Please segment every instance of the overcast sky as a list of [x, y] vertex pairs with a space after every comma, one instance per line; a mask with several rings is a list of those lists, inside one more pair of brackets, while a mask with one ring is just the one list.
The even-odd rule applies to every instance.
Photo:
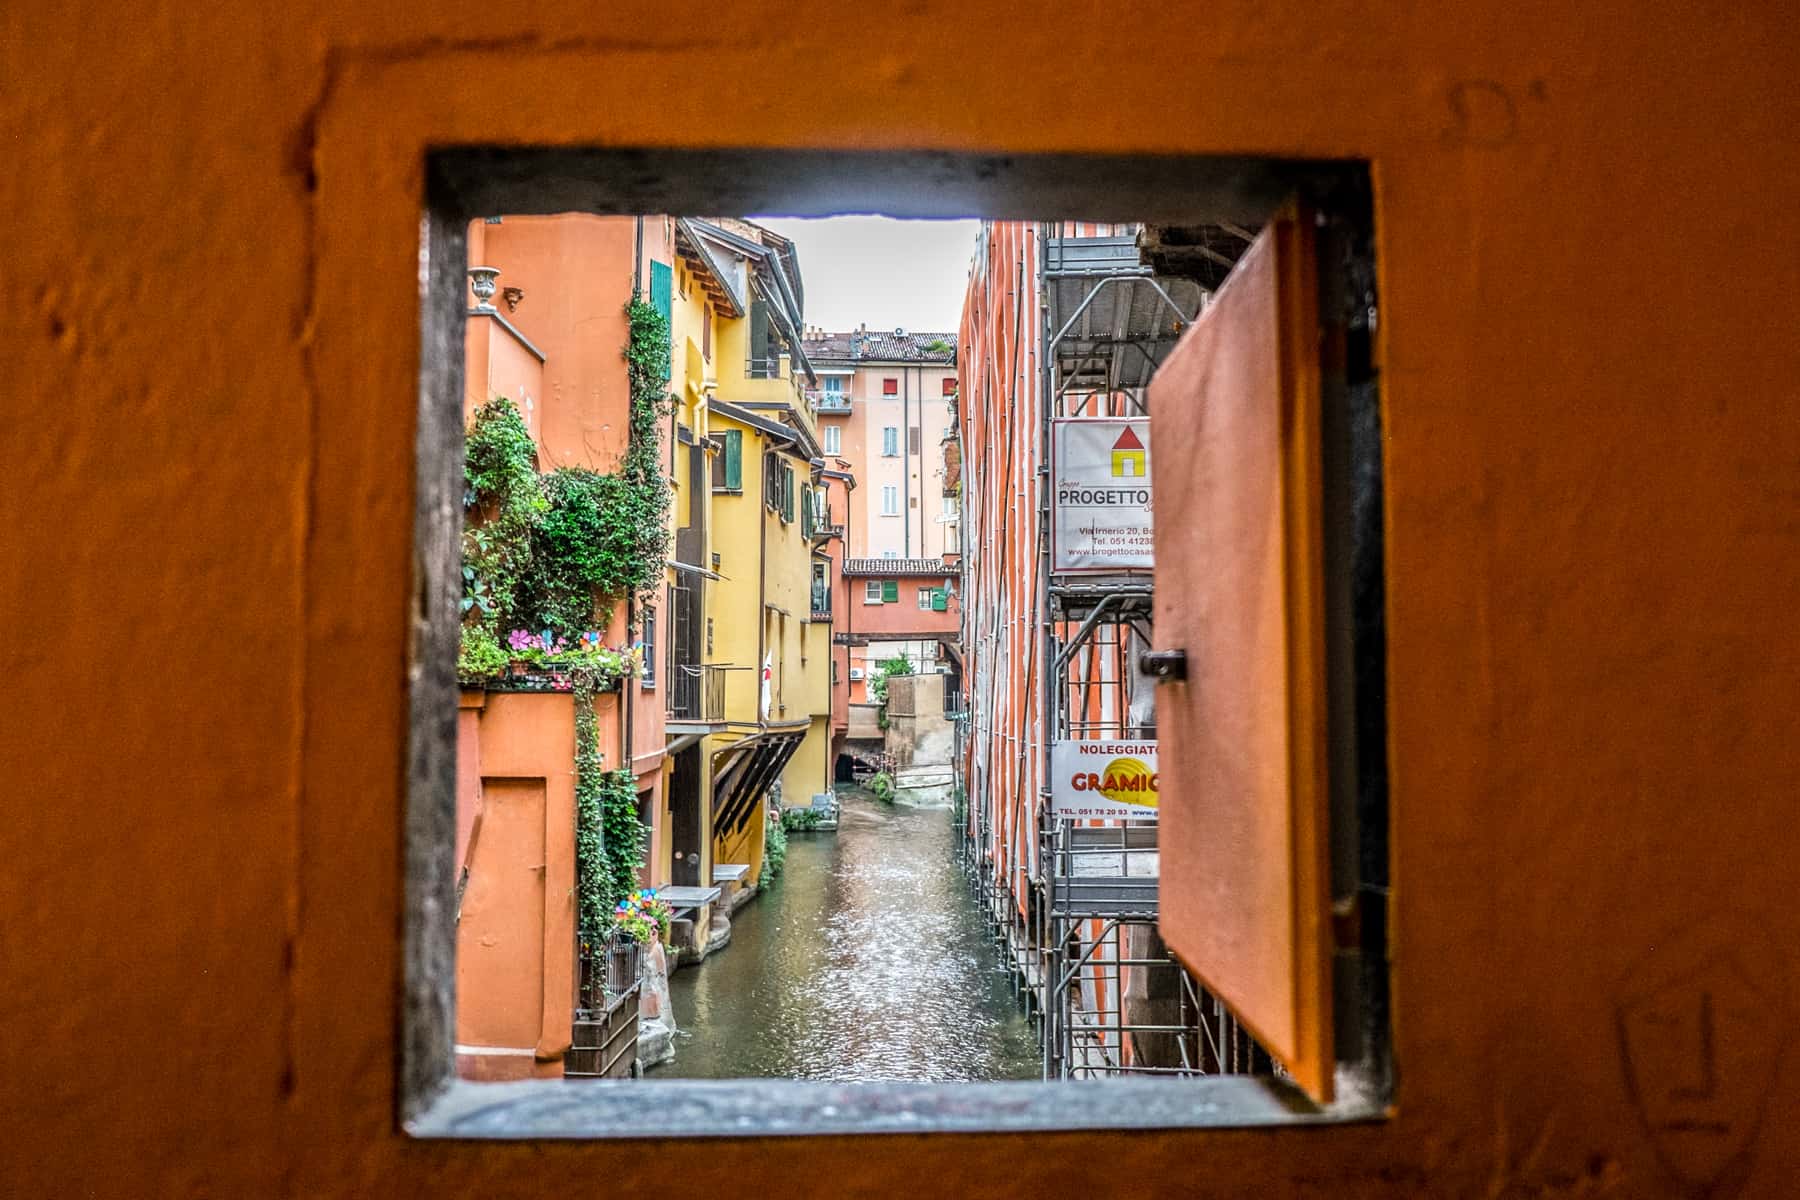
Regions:
[[871, 328], [955, 333], [980, 224], [977, 220], [929, 221], [862, 216], [809, 219], [756, 217], [756, 222], [796, 242], [804, 287], [806, 324], [842, 333], [865, 323]]

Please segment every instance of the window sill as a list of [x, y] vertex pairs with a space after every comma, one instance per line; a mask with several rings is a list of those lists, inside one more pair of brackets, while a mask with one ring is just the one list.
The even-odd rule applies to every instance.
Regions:
[[[1365, 1099], [1346, 1099], [1322, 1110], [1290, 1086], [1271, 1078], [1217, 1076], [1193, 1079], [1116, 1079], [1103, 1084], [1022, 1082], [845, 1084], [807, 1081], [766, 1080], [538, 1080], [504, 1083], [451, 1082], [405, 1129], [417, 1138], [576, 1139], [794, 1136], [1102, 1130], [1229, 1129], [1328, 1125], [1384, 1119], [1385, 1107]], [[1096, 1085], [1107, 1093], [1104, 1105], [1095, 1103]]]

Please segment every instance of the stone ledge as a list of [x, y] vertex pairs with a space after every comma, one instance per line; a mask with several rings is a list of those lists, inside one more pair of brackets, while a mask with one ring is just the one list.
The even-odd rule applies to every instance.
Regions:
[[[1000, 1082], [925, 1084], [896, 1083], [844, 1084], [780, 1080], [534, 1081], [486, 1084], [454, 1082], [405, 1128], [411, 1136], [423, 1138], [561, 1139], [792, 1136], [1194, 1128], [1230, 1129], [1372, 1121], [1387, 1116], [1381, 1105], [1351, 1097], [1322, 1110], [1281, 1080], [1244, 1076], [1215, 1076], [1190, 1079], [1131, 1079], [1075, 1083]], [[1352, 1086], [1341, 1087], [1347, 1097], [1360, 1096]]]

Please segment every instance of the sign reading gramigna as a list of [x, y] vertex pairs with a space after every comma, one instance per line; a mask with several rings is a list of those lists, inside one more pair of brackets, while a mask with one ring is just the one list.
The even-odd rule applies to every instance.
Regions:
[[1155, 820], [1158, 815], [1159, 782], [1156, 741], [1059, 740], [1052, 745], [1051, 813], [1056, 817], [1078, 819], [1118, 819]]
[[1053, 569], [1057, 571], [1146, 570], [1152, 568], [1152, 487], [1148, 419], [1070, 418], [1053, 422]]

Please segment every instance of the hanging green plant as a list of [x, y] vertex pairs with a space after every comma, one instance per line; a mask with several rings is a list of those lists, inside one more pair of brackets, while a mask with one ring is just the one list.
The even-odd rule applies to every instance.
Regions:
[[629, 768], [606, 770], [598, 744], [598, 719], [593, 706], [597, 690], [594, 678], [577, 679], [574, 689], [576, 736], [575, 772], [576, 824], [576, 880], [578, 929], [588, 935], [603, 935], [613, 929], [618, 905], [638, 889], [637, 874], [644, 865], [648, 831], [637, 817], [635, 780]]

